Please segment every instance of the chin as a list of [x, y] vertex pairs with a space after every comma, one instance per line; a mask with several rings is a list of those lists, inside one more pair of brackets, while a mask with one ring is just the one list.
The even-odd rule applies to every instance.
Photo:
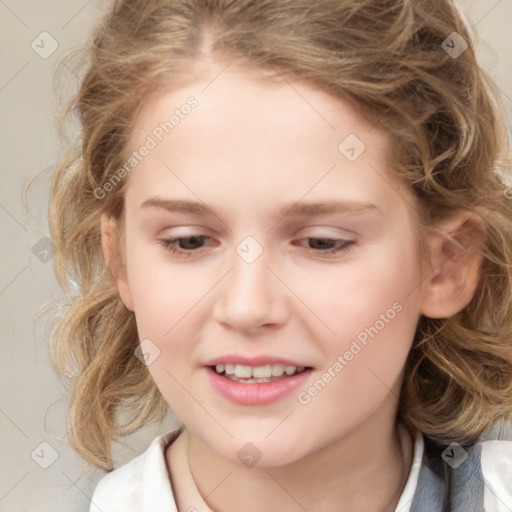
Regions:
[[211, 447], [222, 457], [242, 467], [275, 468], [290, 465], [307, 454], [297, 451], [297, 447], [301, 447], [301, 442], [298, 435], [297, 438], [288, 435], [284, 436], [277, 433], [272, 433], [269, 437], [265, 438], [267, 434], [267, 429], [264, 430], [265, 434], [262, 434], [262, 430], [253, 429], [253, 430], [245, 430], [242, 435], [237, 435], [232, 439], [225, 439], [220, 447], [217, 440], [211, 440], [218, 443]]

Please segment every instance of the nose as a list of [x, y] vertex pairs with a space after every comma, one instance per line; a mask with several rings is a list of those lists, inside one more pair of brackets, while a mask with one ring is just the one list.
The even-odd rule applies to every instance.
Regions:
[[286, 295], [288, 290], [281, 280], [276, 276], [277, 272], [269, 267], [269, 263], [265, 249], [252, 263], [246, 260], [235, 252], [230, 262], [230, 272], [219, 284], [218, 294], [214, 308], [214, 318], [220, 323], [227, 327], [244, 332], [252, 332], [282, 325], [286, 322], [288, 313], [288, 303]]

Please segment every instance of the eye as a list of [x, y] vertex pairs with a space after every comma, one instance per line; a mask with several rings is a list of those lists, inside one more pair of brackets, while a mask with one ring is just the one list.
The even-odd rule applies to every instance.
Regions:
[[332, 254], [345, 252], [351, 250], [355, 248], [355, 240], [349, 240], [329, 238], [316, 238], [310, 237], [303, 240], [309, 241], [313, 241], [313, 248], [309, 243], [311, 249], [322, 254]]
[[198, 252], [197, 250], [201, 248], [201, 243], [206, 239], [211, 238], [205, 235], [190, 235], [190, 236], [165, 239], [160, 239], [159, 242], [165, 249], [173, 254], [184, 256], [186, 257], [192, 255], [193, 252]]

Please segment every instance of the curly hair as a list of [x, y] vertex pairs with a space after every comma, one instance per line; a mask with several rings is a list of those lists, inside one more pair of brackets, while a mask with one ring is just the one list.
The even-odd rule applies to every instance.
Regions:
[[[479, 65], [467, 27], [451, 0], [115, 0], [92, 32], [85, 48], [68, 55], [61, 65], [80, 75], [78, 90], [60, 109], [60, 127], [66, 119], [78, 120], [78, 133], [54, 170], [49, 211], [51, 238], [56, 247], [53, 269], [70, 302], [65, 312], [56, 319], [49, 336], [49, 352], [57, 374], [71, 378], [72, 394], [68, 417], [69, 440], [76, 452], [89, 463], [107, 471], [112, 470], [111, 444], [157, 417], [162, 420], [169, 409], [146, 368], [133, 354], [139, 343], [134, 314], [123, 305], [102, 252], [100, 222], [102, 213], [121, 218], [126, 179], [99, 200], [96, 190], [112, 179], [126, 160], [126, 148], [135, 117], [150, 96], [186, 80], [203, 58], [227, 58], [251, 69], [268, 71], [308, 81], [357, 106], [359, 112], [388, 133], [394, 142], [390, 166], [416, 195], [423, 233], [462, 208], [478, 214], [486, 225], [480, 279], [471, 303], [448, 319], [420, 318], [406, 365], [398, 412], [399, 419], [413, 431], [418, 429], [444, 443], [472, 444], [495, 423], [512, 417], [512, 201], [505, 181], [511, 162], [499, 91]], [[446, 41], [455, 31], [469, 45], [459, 56], [447, 51]]]

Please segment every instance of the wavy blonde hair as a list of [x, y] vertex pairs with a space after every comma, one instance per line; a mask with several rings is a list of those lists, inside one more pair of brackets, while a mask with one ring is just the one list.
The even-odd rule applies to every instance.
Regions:
[[[70, 302], [67, 309], [52, 326], [49, 342], [50, 354], [58, 375], [72, 378], [72, 394], [68, 417], [69, 439], [74, 449], [89, 463], [107, 471], [112, 470], [111, 444], [157, 417], [161, 421], [169, 410], [145, 366], [133, 354], [139, 343], [134, 315], [121, 301], [101, 250], [100, 217], [102, 213], [121, 218], [126, 179], [100, 200], [93, 192], [111, 179], [125, 161], [130, 128], [149, 95], [183, 81], [204, 57], [228, 58], [255, 70], [268, 70], [314, 83], [357, 106], [358, 111], [387, 131], [394, 140], [391, 166], [417, 196], [420, 225], [429, 230], [461, 208], [477, 213], [484, 221], [486, 234], [480, 280], [473, 299], [461, 312], [445, 320], [421, 317], [407, 362], [397, 418], [413, 431], [418, 429], [444, 443], [472, 444], [495, 423], [512, 417], [512, 201], [507, 197], [503, 175], [511, 169], [499, 91], [477, 63], [471, 38], [454, 5], [448, 0], [115, 0], [93, 31], [85, 49], [66, 58], [63, 64], [82, 77], [78, 90], [61, 109], [61, 119], [74, 118], [80, 130], [54, 171], [50, 202], [50, 230], [56, 249], [54, 271]], [[450, 33], [457, 32], [470, 46], [454, 59], [441, 46]]]

